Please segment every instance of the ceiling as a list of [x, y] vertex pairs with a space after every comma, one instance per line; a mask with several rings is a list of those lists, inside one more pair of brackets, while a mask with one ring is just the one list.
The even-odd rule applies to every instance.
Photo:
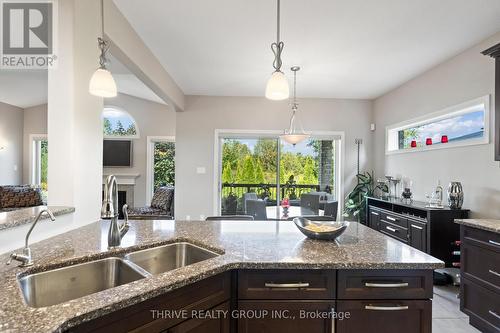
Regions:
[[[0, 70], [0, 102], [6, 103], [12, 105], [22, 108], [26, 108], [47, 103], [48, 95], [47, 70], [20, 70], [12, 71]], [[167, 104], [115, 58], [111, 54], [109, 57], [109, 68], [112, 73], [116, 83], [118, 92], [162, 104]]]
[[42, 104], [47, 103], [48, 94], [47, 89], [47, 70], [18, 70], [14, 71], [8, 70], [0, 70], [0, 102], [6, 103], [12, 105], [22, 108], [26, 108]]
[[[500, 30], [500, 0], [379, 0], [375, 1], [357, 0], [284, 0], [282, 4], [282, 39], [285, 44], [283, 55], [284, 67], [291, 78], [289, 67], [299, 65], [303, 68], [298, 74], [298, 95], [304, 97], [347, 98], [376, 98], [428, 69], [468, 48]], [[276, 4], [275, 0], [146, 0], [113, 0], [137, 32], [186, 94], [230, 96], [263, 96], [266, 82], [272, 71], [273, 55], [269, 46], [275, 39]]]

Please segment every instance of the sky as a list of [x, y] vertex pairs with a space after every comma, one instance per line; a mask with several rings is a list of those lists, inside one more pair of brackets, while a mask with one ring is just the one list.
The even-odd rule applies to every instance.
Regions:
[[111, 123], [112, 129], [115, 129], [118, 122], [119, 121], [121, 122], [125, 130], [126, 129], [130, 126], [130, 125], [134, 123], [132, 118], [126, 113], [119, 110], [109, 108], [105, 108], [103, 113], [103, 117], [108, 119]]

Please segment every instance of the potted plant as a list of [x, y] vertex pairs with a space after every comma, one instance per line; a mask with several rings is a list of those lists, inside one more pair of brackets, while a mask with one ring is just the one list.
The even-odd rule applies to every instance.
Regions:
[[351, 192], [347, 196], [345, 201], [344, 214], [343, 212], [344, 217], [358, 218], [358, 222], [365, 223], [366, 219], [366, 198], [374, 195], [374, 191], [378, 189], [383, 192], [388, 192], [389, 190], [386, 184], [382, 184], [374, 185], [373, 174], [367, 172], [365, 173], [360, 173], [356, 175], [357, 179], [357, 184]]

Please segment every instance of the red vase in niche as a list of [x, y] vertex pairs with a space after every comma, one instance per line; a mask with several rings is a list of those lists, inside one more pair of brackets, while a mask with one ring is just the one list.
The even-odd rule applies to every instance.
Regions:
[[443, 135], [441, 138], [441, 143], [447, 143], [449, 142], [448, 137], [447, 135]]
[[411, 141], [411, 146], [412, 148], [416, 148], [417, 146], [417, 142], [414, 140]]
[[427, 138], [426, 141], [426, 145], [428, 145], [428, 146], [433, 144], [432, 139], [433, 138]]

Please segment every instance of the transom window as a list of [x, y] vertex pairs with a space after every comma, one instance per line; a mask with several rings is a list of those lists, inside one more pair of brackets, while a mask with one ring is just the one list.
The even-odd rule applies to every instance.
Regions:
[[480, 98], [457, 105], [421, 118], [405, 122], [388, 127], [386, 131], [386, 153], [406, 152], [472, 145], [488, 143], [489, 139], [488, 131], [489, 127], [489, 96], [485, 96]]
[[138, 138], [139, 134], [138, 127], [133, 117], [125, 111], [121, 109], [110, 106], [106, 106], [103, 111], [103, 132], [105, 137], [110, 138], [114, 137], [127, 138]]

